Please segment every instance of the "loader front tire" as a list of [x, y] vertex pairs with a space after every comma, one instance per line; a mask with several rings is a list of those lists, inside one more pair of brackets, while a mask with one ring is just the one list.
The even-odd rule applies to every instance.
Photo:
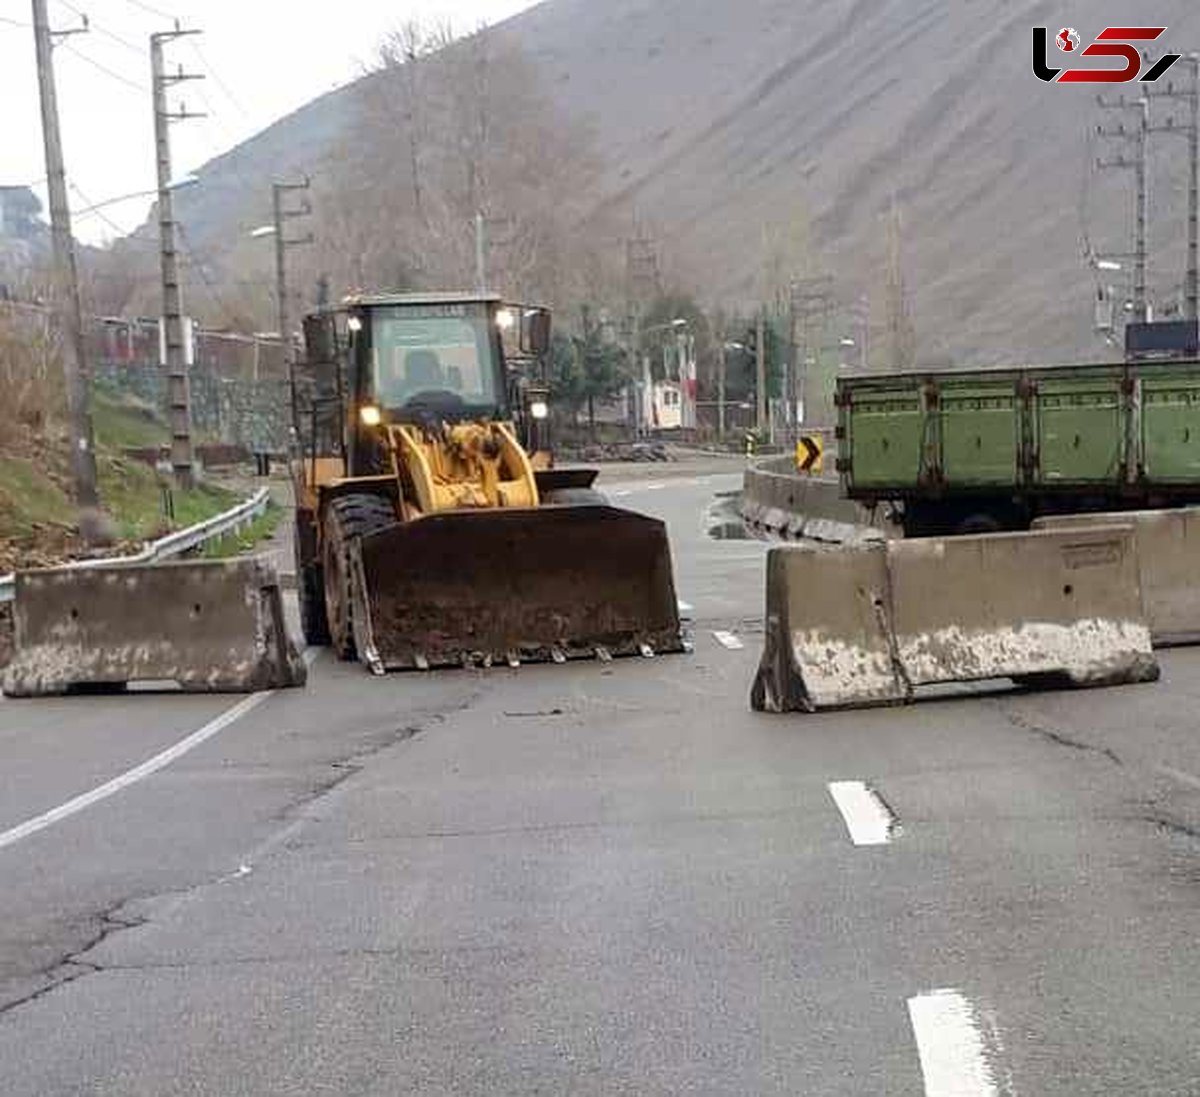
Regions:
[[353, 620], [354, 591], [350, 560], [350, 546], [355, 540], [395, 524], [397, 519], [391, 500], [377, 494], [345, 495], [331, 502], [326, 514], [322, 558], [325, 607], [331, 644], [340, 659], [351, 662], [357, 655]]

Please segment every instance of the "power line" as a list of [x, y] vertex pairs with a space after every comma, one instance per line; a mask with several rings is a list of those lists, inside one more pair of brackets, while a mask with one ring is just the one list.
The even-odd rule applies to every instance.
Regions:
[[244, 106], [217, 72], [214, 67], [207, 59], [198, 43], [194, 39], [190, 44], [200, 64], [209, 74], [217, 86], [233, 106], [246, 120], [250, 120], [249, 113]]
[[138, 83], [123, 76], [78, 50], [68, 42], [59, 43], [76, 56], [94, 68], [116, 81], [141, 94], [146, 94], [150, 90], [148, 86]]
[[85, 21], [88, 30], [96, 32], [136, 54], [140, 57], [144, 57], [146, 48], [135, 44], [128, 39], [100, 24], [81, 10], [66, 0], [57, 0]]
[[153, 242], [136, 236], [128, 230], [119, 225], [98, 208], [98, 204], [92, 202], [91, 198], [73, 181], [68, 181], [68, 187], [92, 208], [77, 216], [79, 220], [84, 216], [95, 216], [116, 232], [120, 241], [127, 244], [138, 244], [144, 246], [156, 246]]
[[6, 16], [0, 16], [0, 22], [15, 27], [23, 29], [30, 29], [32, 25], [29, 23], [10, 18]]
[[224, 315], [227, 324], [232, 327], [237, 327], [236, 315], [223, 298], [209, 277], [203, 262], [192, 248], [190, 239], [182, 223], [177, 222], [176, 226], [180, 234], [182, 249], [189, 260], [187, 266], [197, 272], [210, 297]]
[[173, 22], [177, 20], [177, 16], [169, 14], [162, 10], [144, 2], [144, 0], [126, 0], [127, 3], [147, 14]]

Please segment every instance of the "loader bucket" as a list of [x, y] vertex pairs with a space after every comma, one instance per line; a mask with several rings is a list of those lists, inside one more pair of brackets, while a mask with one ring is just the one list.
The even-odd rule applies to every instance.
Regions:
[[304, 685], [306, 668], [287, 636], [277, 576], [269, 564], [252, 558], [227, 561], [171, 563], [89, 570], [65, 568], [17, 574], [15, 618], [15, 654], [3, 677], [3, 691], [11, 697], [31, 697], [120, 688], [131, 682], [173, 682], [188, 692], [253, 692]]
[[369, 535], [357, 543], [354, 559], [357, 581], [355, 624], [359, 657], [376, 672], [444, 666], [619, 656], [684, 650], [665, 525], [657, 520], [605, 506], [547, 507], [531, 510], [457, 512], [430, 516]]

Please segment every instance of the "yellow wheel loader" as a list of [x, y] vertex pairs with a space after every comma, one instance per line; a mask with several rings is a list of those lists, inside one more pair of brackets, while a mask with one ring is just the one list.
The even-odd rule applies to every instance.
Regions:
[[292, 369], [292, 395], [296, 442], [292, 469], [296, 502], [296, 555], [303, 630], [309, 644], [329, 644], [344, 659], [360, 659], [373, 671], [596, 658], [676, 652], [684, 649], [665, 525], [656, 520], [612, 507], [594, 487], [597, 471], [553, 468], [545, 368], [551, 328], [548, 311], [509, 305], [490, 295], [439, 294], [354, 297], [305, 319], [306, 358]]

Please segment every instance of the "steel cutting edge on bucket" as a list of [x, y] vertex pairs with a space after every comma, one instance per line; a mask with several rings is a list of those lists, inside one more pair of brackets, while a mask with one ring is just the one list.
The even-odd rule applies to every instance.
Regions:
[[1155, 681], [1159, 674], [1143, 606], [1134, 536], [1127, 526], [1095, 529], [904, 541], [832, 553], [788, 546], [771, 550], [768, 568], [765, 651], [752, 693], [752, 707], [763, 712], [806, 711], [911, 701], [918, 686], [1008, 678], [1030, 685], [1103, 686]]
[[94, 570], [58, 569], [18, 573], [14, 611], [15, 654], [3, 678], [3, 693], [13, 697], [30, 697], [122, 688], [130, 682], [172, 682], [188, 692], [253, 692], [304, 685], [307, 670], [286, 632], [278, 579], [272, 566], [258, 558], [224, 561], [184, 562]]
[[531, 510], [459, 512], [430, 516], [366, 536], [353, 552], [357, 592], [354, 615], [358, 653], [375, 670], [419, 669], [477, 663], [496, 664], [676, 652], [684, 649], [666, 528], [661, 521], [606, 506], [571, 506]]

